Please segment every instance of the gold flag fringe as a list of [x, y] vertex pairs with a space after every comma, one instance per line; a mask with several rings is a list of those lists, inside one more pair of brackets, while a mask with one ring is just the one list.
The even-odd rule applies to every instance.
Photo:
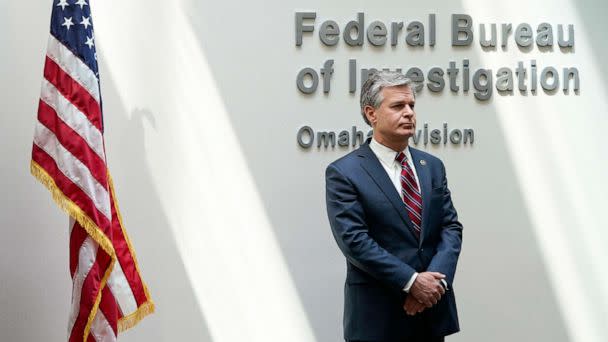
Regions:
[[112, 178], [108, 169], [108, 181], [115, 208], [121, 229], [137, 272], [140, 278], [147, 301], [140, 305], [136, 311], [121, 318], [118, 323], [118, 331], [121, 332], [127, 330], [136, 325], [146, 316], [152, 314], [155, 310], [155, 305], [151, 298], [148, 288], [143, 279], [136, 256], [135, 252], [129, 237], [124, 227], [122, 217], [120, 212], [117, 198], [115, 192]]
[[114, 248], [110, 240], [96, 224], [78, 205], [73, 202], [59, 189], [54, 180], [39, 164], [32, 160], [30, 167], [31, 174], [43, 184], [50, 192], [52, 197], [59, 207], [78, 222], [86, 231], [102, 248], [114, 260], [116, 256]]
[[155, 305], [149, 298], [148, 301], [144, 303], [134, 312], [128, 315], [121, 318], [118, 323], [118, 331], [122, 332], [131, 328], [138, 324], [142, 319], [151, 314], [155, 312]]
[[87, 342], [90, 331], [91, 325], [95, 317], [98, 310], [99, 305], [101, 301], [103, 287], [104, 288], [106, 285], [109, 277], [113, 269], [116, 260], [112, 259], [110, 264], [105, 273], [101, 281], [98, 293], [97, 294], [96, 299], [93, 306], [88, 318], [87, 323], [84, 330], [83, 338], [83, 342]]
[[[54, 180], [39, 164], [32, 160], [30, 166], [30, 173], [48, 189], [57, 205], [80, 224], [85, 230], [102, 248], [111, 258], [111, 264], [105, 272], [102, 279], [100, 289], [97, 295], [96, 300], [85, 327], [84, 342], [86, 342], [90, 331], [90, 327], [98, 309], [99, 304], [101, 300], [102, 289], [106, 286], [107, 281], [112, 271], [117, 258], [113, 245], [109, 239], [87, 214], [83, 212], [79, 206], [73, 202], [59, 189]], [[136, 311], [128, 315], [121, 318], [118, 323], [118, 331], [122, 332], [136, 325], [145, 317], [155, 311], [155, 306], [151, 298], [147, 287], [143, 280], [131, 242], [124, 228], [113, 186], [113, 183], [108, 171], [108, 178], [119, 222], [121, 228], [141, 281], [147, 301], [140, 305]]]

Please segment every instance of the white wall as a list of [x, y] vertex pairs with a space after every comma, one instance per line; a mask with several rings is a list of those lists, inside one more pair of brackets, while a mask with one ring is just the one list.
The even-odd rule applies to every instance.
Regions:
[[[157, 306], [157, 312], [123, 335], [122, 341], [279, 341], [336, 341], [341, 340], [343, 259], [332, 238], [324, 209], [324, 167], [350, 149], [303, 150], [296, 144], [295, 133], [302, 124], [329, 131], [364, 125], [358, 114], [357, 97], [348, 94], [345, 75], [348, 58], [356, 58], [361, 66], [419, 66], [423, 71], [469, 57], [472, 67], [515, 67], [514, 62], [536, 58], [540, 65], [577, 66], [581, 76], [581, 94], [495, 95], [483, 104], [472, 95], [421, 92], [417, 105], [418, 120], [434, 126], [473, 127], [476, 133], [474, 146], [429, 146], [425, 149], [445, 160], [454, 201], [465, 228], [463, 250], [455, 283], [462, 330], [449, 341], [606, 341], [608, 337], [602, 325], [608, 315], [608, 277], [602, 272], [608, 240], [602, 222], [603, 196], [608, 188], [604, 175], [608, 170], [602, 138], [607, 122], [604, 58], [608, 57], [602, 34], [608, 28], [601, 15], [607, 8], [601, 1], [515, 1], [491, 5], [475, 0], [407, 4], [401, 1], [308, 1], [305, 7], [293, 1], [235, 2], [135, 1], [97, 1], [93, 3], [105, 115], [107, 153], [125, 223], [136, 248], [143, 273]], [[0, 6], [1, 85], [3, 110], [0, 116], [2, 212], [0, 219], [5, 232], [0, 255], [0, 341], [64, 340], [71, 283], [67, 266], [67, 217], [56, 208], [47, 192], [28, 174], [29, 158], [50, 13], [49, 1], [1, 1]], [[317, 26], [327, 18], [345, 24], [363, 10], [367, 21], [426, 20], [427, 13], [437, 13], [437, 43], [434, 49], [375, 48], [322, 47], [316, 37], [306, 36], [302, 49], [294, 45], [294, 11], [317, 11]], [[512, 42], [508, 51], [484, 52], [478, 45], [458, 50], [449, 46], [449, 15], [466, 12], [478, 23], [574, 24], [576, 31], [575, 53], [520, 51]], [[331, 95], [301, 96], [295, 86], [295, 74], [304, 66], [318, 67], [328, 58], [336, 59]]]

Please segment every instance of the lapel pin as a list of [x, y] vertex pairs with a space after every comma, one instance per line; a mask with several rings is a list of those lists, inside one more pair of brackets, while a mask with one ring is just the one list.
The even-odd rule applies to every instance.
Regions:
[[422, 159], [420, 160], [420, 164], [424, 166], [425, 164], [426, 166], [426, 160]]

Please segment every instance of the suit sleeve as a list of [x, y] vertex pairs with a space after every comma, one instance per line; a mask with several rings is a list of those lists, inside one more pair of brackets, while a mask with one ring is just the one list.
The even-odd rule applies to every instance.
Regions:
[[410, 278], [414, 275], [415, 270], [395, 256], [391, 254], [383, 248], [368, 234], [369, 230], [366, 222], [365, 213], [361, 204], [358, 199], [357, 191], [350, 181], [344, 176], [336, 166], [332, 164], [326, 170], [326, 199], [327, 211], [332, 232], [337, 244], [349, 262], [377, 279], [394, 288], [401, 291]]
[[463, 228], [461, 224], [458, 220], [457, 213], [452, 203], [450, 190], [448, 188], [446, 173], [443, 163], [441, 163], [442, 172], [443, 200], [441, 209], [442, 213], [442, 223], [440, 236], [440, 240], [437, 247], [437, 252], [433, 257], [426, 271], [439, 272], [445, 274], [450, 289], [454, 279], [457, 263], [461, 249], [462, 239], [462, 232]]

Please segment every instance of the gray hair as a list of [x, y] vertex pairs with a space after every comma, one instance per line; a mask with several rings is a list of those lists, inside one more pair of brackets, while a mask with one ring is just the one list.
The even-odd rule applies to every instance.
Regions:
[[360, 99], [360, 107], [363, 118], [366, 123], [371, 126], [371, 124], [365, 114], [364, 108], [369, 105], [377, 109], [383, 101], [382, 89], [386, 87], [405, 86], [409, 86], [415, 96], [415, 90], [413, 86], [412, 81], [399, 72], [382, 70], [384, 71], [374, 71], [370, 73], [368, 78], [361, 88]]

